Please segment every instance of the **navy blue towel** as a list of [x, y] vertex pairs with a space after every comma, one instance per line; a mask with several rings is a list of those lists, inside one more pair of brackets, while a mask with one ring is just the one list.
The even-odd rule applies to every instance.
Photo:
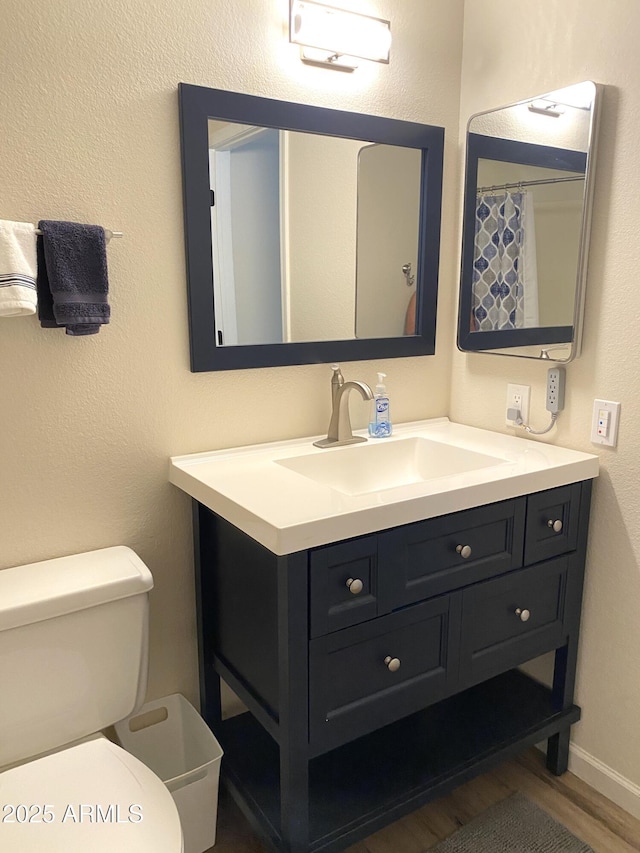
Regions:
[[66, 333], [75, 336], [99, 333], [100, 325], [109, 323], [110, 309], [108, 302], [108, 281], [105, 233], [103, 227], [70, 222], [43, 220], [37, 224], [43, 235], [38, 239], [38, 301], [41, 326], [47, 328], [66, 327]]

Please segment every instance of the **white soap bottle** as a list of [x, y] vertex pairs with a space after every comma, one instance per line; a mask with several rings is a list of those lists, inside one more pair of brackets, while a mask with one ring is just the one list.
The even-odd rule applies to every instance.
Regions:
[[377, 374], [378, 380], [372, 405], [372, 412], [368, 428], [369, 436], [373, 438], [383, 438], [392, 435], [392, 425], [390, 411], [390, 403], [384, 382], [387, 374], [380, 372]]

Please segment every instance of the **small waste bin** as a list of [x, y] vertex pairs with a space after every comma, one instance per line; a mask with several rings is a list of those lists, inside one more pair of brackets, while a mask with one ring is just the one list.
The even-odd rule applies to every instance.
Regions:
[[146, 704], [133, 716], [115, 724], [116, 734], [122, 746], [149, 767], [165, 783], [177, 806], [183, 831], [185, 853], [203, 853], [215, 844], [220, 763], [223, 754], [220, 746], [205, 722], [189, 702], [179, 693]]

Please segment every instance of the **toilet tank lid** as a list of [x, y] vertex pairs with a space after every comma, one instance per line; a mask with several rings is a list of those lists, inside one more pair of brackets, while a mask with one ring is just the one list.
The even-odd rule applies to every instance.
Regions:
[[153, 586], [153, 578], [148, 568], [133, 550], [124, 545], [107, 548], [15, 567], [0, 571], [0, 632], [149, 591]]

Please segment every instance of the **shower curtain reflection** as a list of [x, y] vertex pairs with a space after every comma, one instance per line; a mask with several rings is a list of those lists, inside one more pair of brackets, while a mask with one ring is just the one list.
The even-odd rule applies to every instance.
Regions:
[[525, 328], [538, 324], [535, 234], [532, 203], [525, 192], [480, 194], [477, 199], [473, 269], [473, 290], [471, 331], [492, 331]]

